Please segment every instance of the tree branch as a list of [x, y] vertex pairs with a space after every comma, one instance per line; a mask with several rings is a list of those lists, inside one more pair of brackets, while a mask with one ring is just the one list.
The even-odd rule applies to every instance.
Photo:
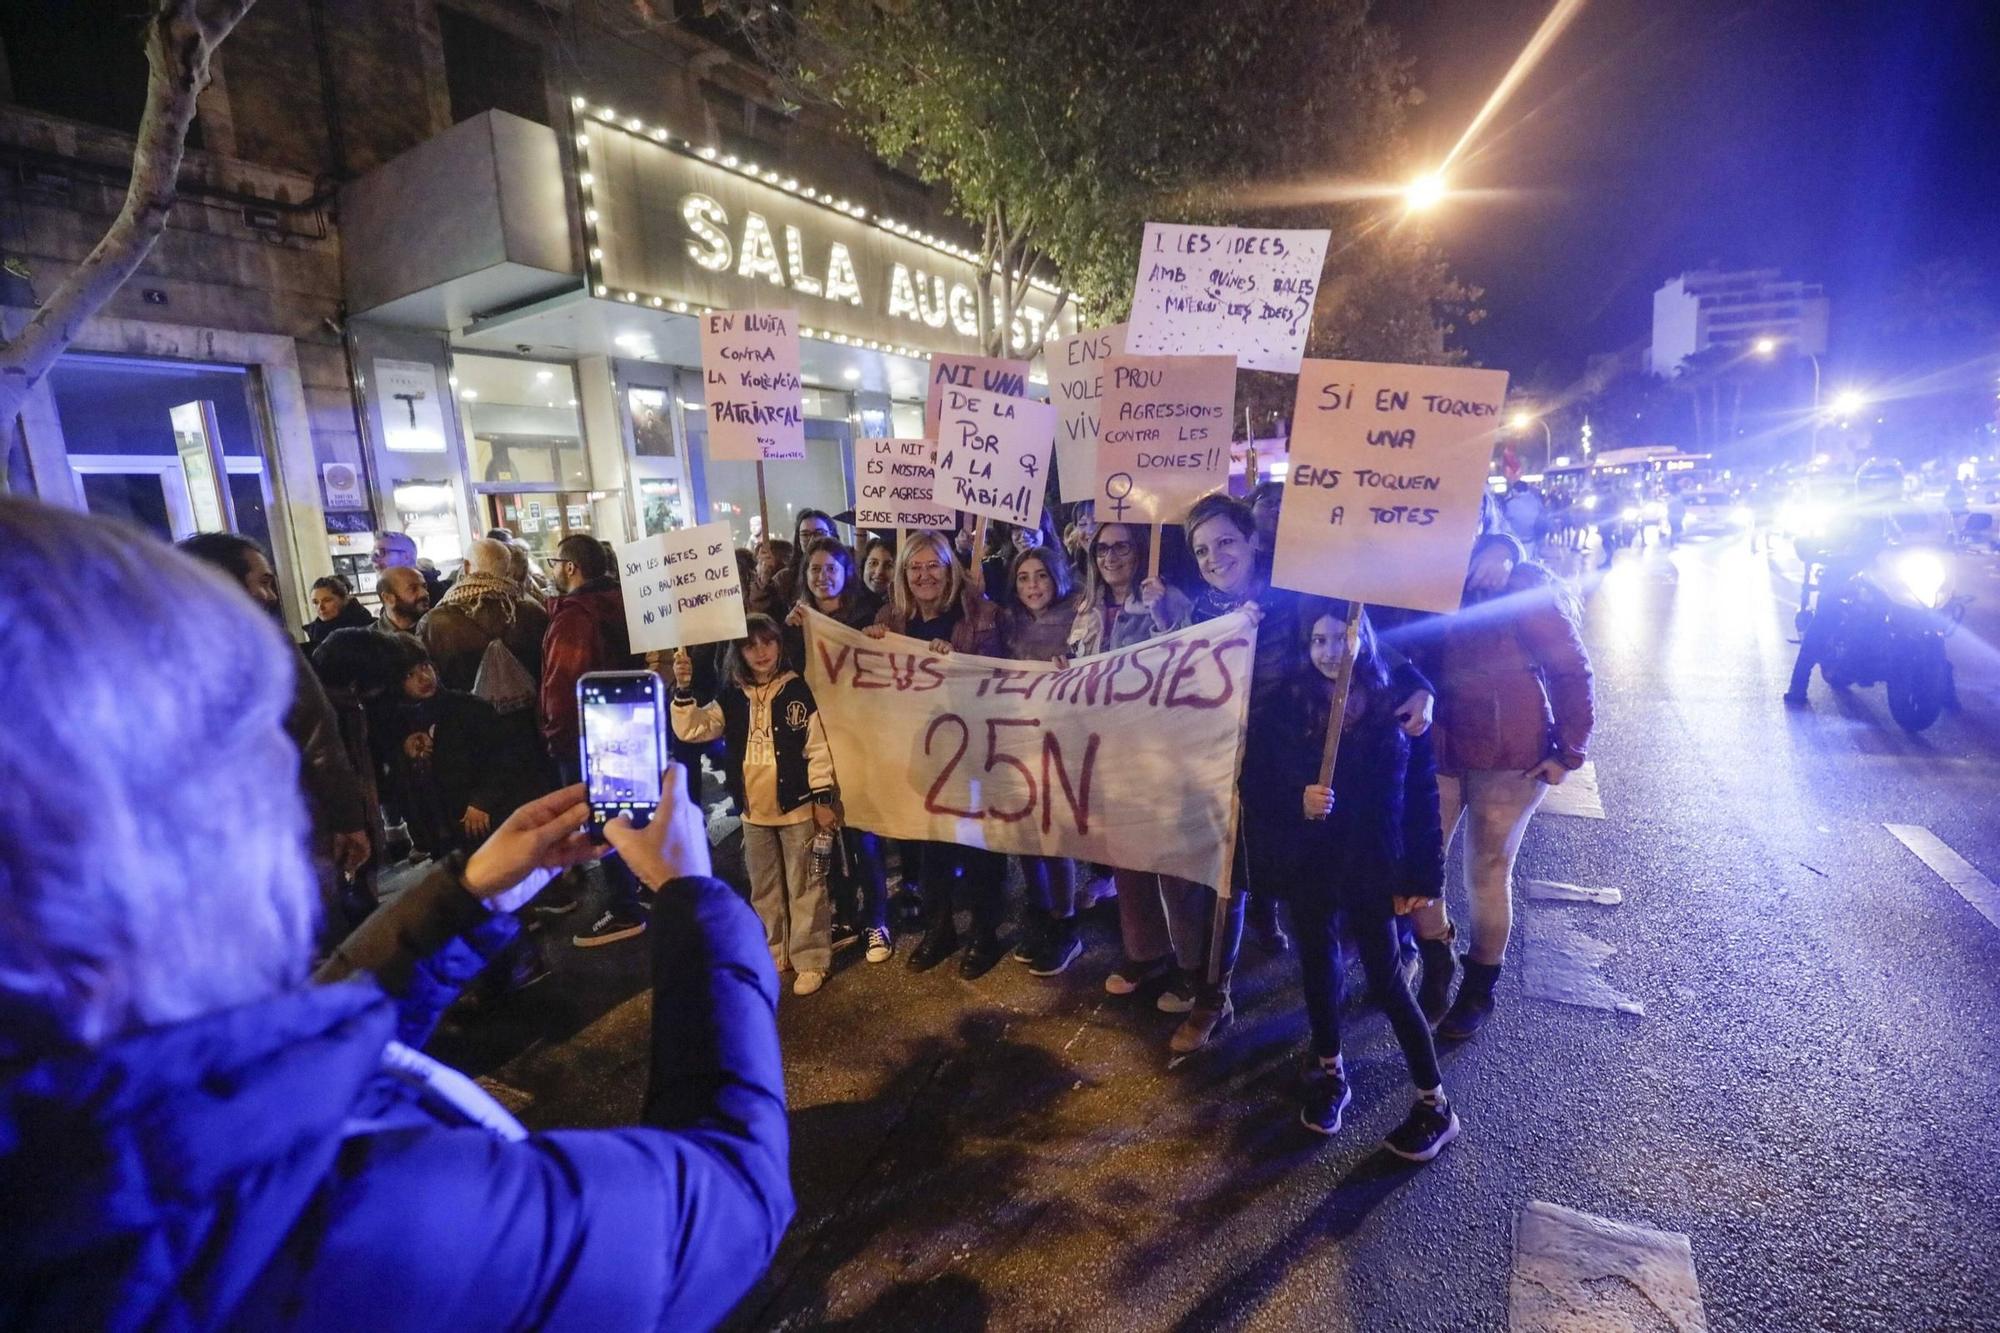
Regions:
[[178, 176], [201, 91], [208, 85], [212, 53], [253, 4], [255, 0], [157, 0], [147, 26], [146, 54], [149, 72], [146, 101], [135, 144], [131, 179], [120, 213], [88, 255], [31, 317], [20, 336], [0, 348], [0, 423], [16, 418], [26, 397], [74, 339], [81, 328], [139, 268], [159, 238], [178, 196]]

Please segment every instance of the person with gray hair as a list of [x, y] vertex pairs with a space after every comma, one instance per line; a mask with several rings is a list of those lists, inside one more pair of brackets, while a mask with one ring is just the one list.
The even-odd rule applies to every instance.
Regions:
[[443, 686], [456, 691], [472, 691], [489, 644], [500, 641], [515, 658], [528, 679], [539, 681], [543, 639], [549, 623], [548, 613], [526, 594], [513, 575], [513, 556], [509, 545], [488, 537], [471, 542], [459, 577], [419, 624], [416, 632], [437, 667]]
[[708, 1328], [722, 1319], [766, 1267], [793, 1211], [773, 975], [755, 917], [727, 885], [711, 877], [704, 819], [669, 771], [660, 813], [644, 830], [616, 820], [605, 835], [655, 898], [651, 1067], [639, 1124], [612, 1130], [530, 1133], [472, 1082], [414, 1050], [461, 983], [519, 928], [513, 913], [561, 869], [593, 859], [581, 785], [521, 808], [469, 856], [454, 856], [373, 916], [309, 979], [316, 910], [294, 751], [281, 726], [293, 699], [284, 634], [216, 573], [122, 524], [0, 496], [0, 691], [11, 711], [0, 737], [0, 1325], [12, 1329], [259, 1326], [370, 1330], [513, 1327]]
[[447, 586], [434, 571], [422, 568], [416, 541], [406, 533], [384, 530], [376, 533], [372, 553], [372, 561], [377, 573], [396, 567], [416, 568], [424, 578], [427, 589], [434, 604], [443, 596]]

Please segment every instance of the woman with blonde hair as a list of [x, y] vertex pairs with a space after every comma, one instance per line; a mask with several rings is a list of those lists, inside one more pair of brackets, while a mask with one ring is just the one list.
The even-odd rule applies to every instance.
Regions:
[[[926, 642], [935, 654], [963, 652], [989, 656], [1001, 656], [1000, 611], [968, 578], [948, 537], [931, 530], [917, 530], [908, 535], [898, 553], [891, 598], [865, 633], [877, 639], [893, 632]], [[969, 979], [986, 973], [1003, 956], [998, 934], [1004, 912], [1004, 857], [988, 850], [938, 842], [905, 843], [917, 852], [919, 885], [927, 922], [924, 938], [908, 959], [911, 970], [928, 970], [956, 952], [960, 944], [953, 913], [953, 881], [962, 871], [963, 889], [972, 918], [972, 939], [961, 962], [961, 974]]]

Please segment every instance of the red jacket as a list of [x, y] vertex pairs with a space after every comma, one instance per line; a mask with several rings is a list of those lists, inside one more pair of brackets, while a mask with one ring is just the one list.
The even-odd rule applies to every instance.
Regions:
[[542, 734], [551, 754], [560, 760], [573, 754], [580, 728], [575, 690], [578, 678], [592, 671], [629, 670], [637, 667], [630, 648], [621, 590], [608, 578], [589, 581], [579, 590], [554, 600], [542, 646], [539, 713]]
[[1576, 624], [1557, 601], [1560, 590], [1549, 573], [1533, 565], [1516, 568], [1506, 593], [1467, 606], [1445, 619], [1433, 664], [1437, 699], [1438, 771], [1445, 773], [1498, 769], [1524, 771], [1552, 756], [1573, 770], [1583, 763], [1594, 720], [1592, 673]]

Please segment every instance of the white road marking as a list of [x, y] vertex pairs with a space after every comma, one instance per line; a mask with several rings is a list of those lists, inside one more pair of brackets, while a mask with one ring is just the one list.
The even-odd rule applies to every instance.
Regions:
[[1560, 785], [1552, 786], [1545, 795], [1539, 809], [1540, 813], [1599, 819], [1606, 819], [1594, 763], [1586, 761], [1581, 767], [1570, 773]]
[[1638, 1333], [1666, 1328], [1678, 1333], [1704, 1333], [1708, 1330], [1688, 1236], [1619, 1222], [1540, 1201], [1530, 1201], [1517, 1219], [1508, 1326], [1510, 1333]]
[[1887, 823], [1883, 826], [1949, 885], [1991, 924], [2000, 929], [2000, 889], [1929, 829], [1923, 826]]
[[1551, 881], [1530, 879], [1526, 883], [1526, 896], [1531, 900], [1589, 902], [1604, 905], [1616, 905], [1623, 902], [1622, 890], [1610, 887], [1586, 887]]
[[1531, 998], [1612, 1012], [1644, 1016], [1643, 1003], [1616, 989], [1602, 974], [1602, 968], [1618, 949], [1573, 928], [1559, 913], [1545, 909], [1525, 914], [1522, 933], [1524, 991]]

